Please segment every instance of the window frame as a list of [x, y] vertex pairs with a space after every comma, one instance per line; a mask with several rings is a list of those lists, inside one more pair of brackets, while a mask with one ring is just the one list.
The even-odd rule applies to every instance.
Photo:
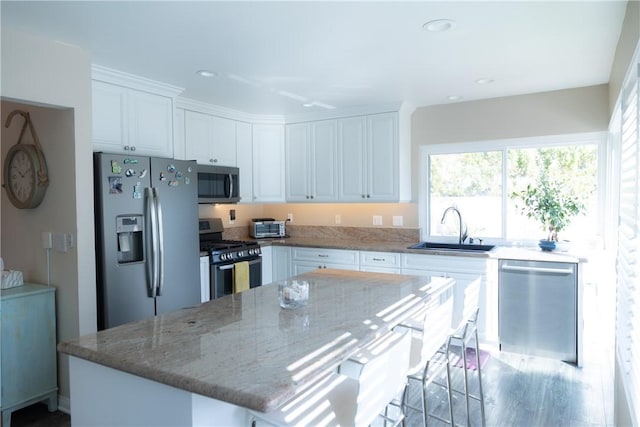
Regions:
[[[594, 144], [598, 146], [597, 187], [603, 190], [598, 192], [597, 225], [596, 234], [599, 238], [599, 247], [603, 246], [604, 231], [608, 222], [609, 213], [606, 209], [607, 190], [610, 186], [609, 160], [610, 142], [607, 131], [541, 136], [449, 143], [420, 145], [420, 178], [418, 207], [419, 211], [419, 224], [422, 240], [454, 240], [455, 236], [441, 236], [431, 235], [429, 210], [430, 192], [429, 178], [430, 174], [429, 155], [470, 153], [492, 151], [502, 151], [502, 212], [503, 220], [500, 238], [487, 238], [485, 243], [498, 244], [504, 244], [508, 242], [506, 238], [507, 224], [506, 218], [508, 197], [507, 192], [507, 150], [512, 149], [559, 147], [570, 145], [583, 145]], [[536, 239], [518, 241], [522, 243], [535, 245]]]

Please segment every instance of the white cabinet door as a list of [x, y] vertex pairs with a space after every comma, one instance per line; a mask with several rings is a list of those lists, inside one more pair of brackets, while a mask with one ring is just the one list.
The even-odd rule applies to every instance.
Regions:
[[270, 246], [262, 246], [261, 249], [261, 284], [265, 285], [273, 282], [273, 248]]
[[287, 279], [292, 275], [291, 266], [291, 247], [276, 246], [272, 246], [273, 251], [272, 254], [273, 258], [272, 263], [272, 281], [275, 282], [281, 280]]
[[92, 84], [92, 121], [93, 133], [92, 137], [94, 150], [121, 153], [128, 153], [132, 152], [138, 155], [147, 155], [161, 157], [173, 157], [173, 98], [94, 80]]
[[200, 164], [227, 166], [236, 166], [236, 125], [235, 121], [198, 112], [190, 111], [185, 111], [185, 151], [188, 159], [195, 160]]
[[310, 144], [311, 147], [310, 152], [311, 167], [309, 169], [309, 176], [311, 196], [311, 201], [322, 202], [331, 202], [337, 200], [337, 120], [327, 120], [326, 121], [312, 122], [310, 128], [310, 133], [311, 137]]
[[366, 197], [367, 186], [365, 182], [366, 170], [365, 164], [366, 154], [366, 117], [360, 116], [358, 117], [351, 117], [338, 120], [338, 199], [342, 201], [349, 201], [356, 202], [363, 201]]
[[136, 149], [136, 153], [142, 153], [159, 157], [173, 157], [173, 102], [171, 98], [144, 92], [129, 90], [129, 141]]
[[220, 117], [212, 116], [211, 124], [212, 128], [212, 164], [226, 166], [237, 166], [236, 155], [236, 121]]
[[210, 260], [209, 256], [200, 256], [200, 273], [201, 295], [201, 302], [206, 302], [211, 299], [210, 294]]
[[98, 81], [92, 81], [92, 140], [95, 151], [103, 150], [109, 152], [121, 152], [128, 141], [127, 126], [127, 88]]
[[209, 164], [210, 156], [210, 131], [209, 116], [202, 113], [190, 111], [185, 111], [185, 152], [187, 160], [195, 160], [200, 164]]
[[240, 180], [240, 203], [251, 203], [253, 200], [253, 183], [252, 130], [251, 124], [243, 122], [236, 122], [236, 149], [237, 167], [239, 168]]
[[398, 114], [393, 112], [366, 116], [345, 118], [338, 121], [339, 179], [338, 200], [343, 201], [359, 201], [386, 202], [399, 200], [399, 153], [398, 130]]
[[285, 140], [286, 156], [286, 201], [293, 202], [310, 201], [311, 194], [310, 183], [310, 127], [308, 123], [300, 123], [286, 126], [286, 136]]
[[368, 168], [367, 177], [368, 189], [367, 198], [372, 201], [397, 201], [399, 197], [398, 148], [398, 126], [397, 113], [384, 113], [367, 116], [367, 159], [366, 163]]
[[253, 198], [254, 202], [285, 202], [285, 168], [284, 125], [253, 125]]
[[294, 202], [330, 202], [336, 200], [337, 184], [337, 122], [333, 120], [320, 121], [287, 125], [286, 130], [286, 187], [287, 201]]
[[495, 335], [493, 328], [486, 320], [493, 317], [492, 313], [488, 313], [489, 309], [496, 310], [495, 305], [491, 303], [487, 297], [488, 288], [487, 273], [490, 263], [490, 259], [461, 256], [423, 255], [416, 254], [402, 254], [402, 274], [428, 275], [453, 278], [456, 282], [454, 290], [454, 313], [453, 326], [456, 326], [461, 319], [464, 300], [464, 291], [469, 284], [477, 280], [481, 281], [480, 299], [479, 303], [480, 311], [478, 323], [478, 331], [482, 338], [489, 338]]

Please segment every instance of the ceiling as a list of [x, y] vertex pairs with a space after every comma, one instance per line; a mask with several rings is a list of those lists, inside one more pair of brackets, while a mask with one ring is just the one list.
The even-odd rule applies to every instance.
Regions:
[[[93, 63], [185, 88], [182, 96], [250, 114], [291, 115], [404, 102], [417, 107], [579, 87], [607, 83], [626, 8], [626, 1], [483, 2], [431, 1], [396, 2], [228, 1], [132, 1], [122, 2], [68, 1], [1, 1], [1, 25], [23, 30], [89, 49]], [[455, 28], [444, 32], [427, 32], [422, 25], [434, 19], [453, 19]], [[204, 79], [195, 72], [206, 68], [218, 74]], [[478, 84], [477, 79], [491, 79], [492, 83]]]

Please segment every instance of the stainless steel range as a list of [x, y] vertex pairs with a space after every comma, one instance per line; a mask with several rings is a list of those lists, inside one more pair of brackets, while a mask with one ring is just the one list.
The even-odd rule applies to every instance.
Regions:
[[226, 240], [222, 238], [223, 227], [221, 219], [217, 218], [199, 219], [200, 250], [208, 252], [210, 260], [210, 293], [212, 300], [233, 293], [234, 275], [235, 264], [247, 261], [249, 268], [249, 283], [250, 289], [261, 285], [262, 278], [261, 267], [261, 252], [259, 244], [254, 241], [246, 241]]

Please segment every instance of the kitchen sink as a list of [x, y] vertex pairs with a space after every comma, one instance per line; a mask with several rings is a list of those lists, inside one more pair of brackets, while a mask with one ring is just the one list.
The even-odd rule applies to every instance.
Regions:
[[407, 249], [435, 250], [458, 251], [483, 252], [489, 251], [495, 247], [494, 245], [474, 244], [445, 243], [436, 242], [421, 242], [417, 244], [411, 246]]

